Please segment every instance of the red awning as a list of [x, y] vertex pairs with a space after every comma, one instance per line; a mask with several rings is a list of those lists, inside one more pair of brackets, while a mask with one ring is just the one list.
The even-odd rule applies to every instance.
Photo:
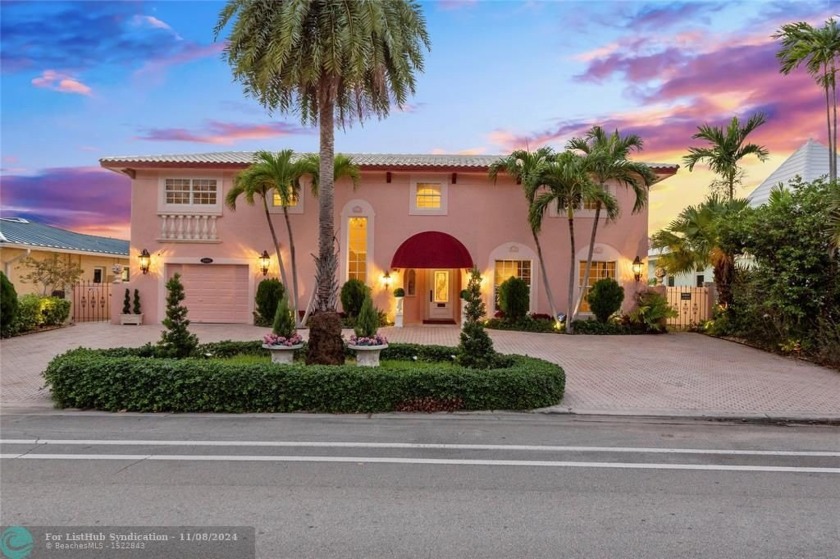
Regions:
[[452, 236], [443, 232], [429, 231], [416, 234], [402, 243], [393, 256], [391, 264], [391, 268], [473, 268], [473, 262], [469, 253], [462, 243]]

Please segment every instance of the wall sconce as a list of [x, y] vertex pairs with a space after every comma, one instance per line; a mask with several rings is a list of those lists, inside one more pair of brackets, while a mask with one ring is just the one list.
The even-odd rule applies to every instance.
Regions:
[[389, 288], [392, 282], [392, 279], [390, 275], [390, 272], [386, 270], [382, 277], [383, 282], [387, 290], [387, 288]]
[[639, 256], [636, 256], [632, 264], [632, 269], [634, 276], [636, 282], [640, 281], [642, 274], [642, 270], [643, 266]]
[[265, 249], [262, 254], [258, 259], [259, 263], [259, 267], [262, 272], [263, 276], [266, 276], [268, 272], [270, 264], [270, 257]]
[[145, 247], [139, 255], [139, 265], [141, 270], [144, 275], [148, 273], [150, 266], [151, 255]]

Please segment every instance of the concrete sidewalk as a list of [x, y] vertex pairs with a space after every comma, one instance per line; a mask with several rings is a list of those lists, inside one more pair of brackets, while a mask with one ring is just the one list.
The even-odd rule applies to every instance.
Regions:
[[[525, 354], [558, 363], [567, 371], [566, 396], [560, 405], [540, 411], [577, 414], [786, 419], [840, 421], [840, 372], [697, 334], [682, 333], [659, 336], [569, 336], [499, 331], [489, 331], [499, 352]], [[118, 326], [102, 323], [84, 323], [53, 331], [0, 340], [0, 405], [5, 411], [52, 408], [40, 374], [54, 356], [76, 347], [99, 348], [142, 345], [159, 339], [162, 327], [158, 325]], [[449, 326], [419, 326], [399, 329], [382, 328], [389, 341], [454, 346], [458, 344], [459, 329]], [[190, 329], [204, 342], [227, 340], [258, 340], [270, 329], [251, 326], [193, 324]]]

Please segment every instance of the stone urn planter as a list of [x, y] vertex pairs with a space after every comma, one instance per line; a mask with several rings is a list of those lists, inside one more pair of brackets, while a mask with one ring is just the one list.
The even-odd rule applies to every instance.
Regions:
[[142, 325], [143, 319], [143, 314], [120, 314], [120, 325]]
[[298, 344], [292, 345], [273, 345], [263, 344], [262, 347], [269, 350], [271, 354], [272, 363], [281, 364], [289, 364], [293, 363], [294, 355], [295, 351], [303, 347], [302, 343]]
[[378, 367], [380, 363], [380, 352], [390, 346], [387, 343], [386, 344], [376, 345], [358, 345], [348, 344], [348, 347], [356, 352], [358, 366], [369, 367]]

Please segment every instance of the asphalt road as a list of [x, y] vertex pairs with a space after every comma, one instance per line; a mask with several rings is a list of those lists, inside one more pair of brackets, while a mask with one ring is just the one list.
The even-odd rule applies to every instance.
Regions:
[[[840, 554], [840, 428], [829, 426], [785, 426], [520, 414], [333, 416], [306, 415], [248, 416], [72, 413], [0, 415], [0, 483], [2, 524], [58, 526], [254, 526], [257, 553], [260, 558], [461, 558], [779, 558], [836, 559]], [[182, 553], [160, 551], [128, 558], [185, 557]]]

